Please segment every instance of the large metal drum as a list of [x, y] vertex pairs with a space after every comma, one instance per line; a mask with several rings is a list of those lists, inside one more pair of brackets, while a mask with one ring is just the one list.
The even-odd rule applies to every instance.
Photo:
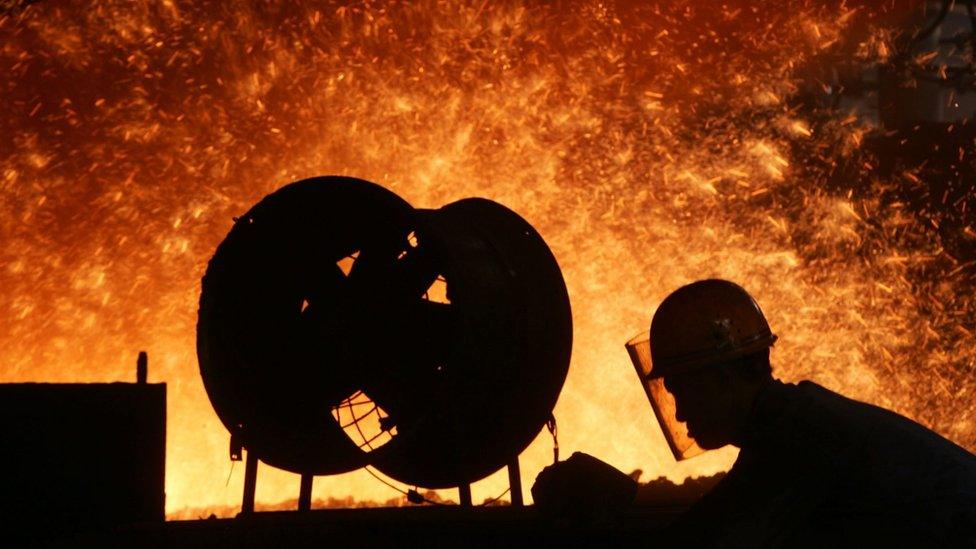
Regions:
[[239, 219], [216, 251], [203, 280], [198, 323], [198, 355], [204, 384], [219, 418], [233, 435], [267, 464], [302, 474], [335, 474], [370, 465], [405, 483], [433, 488], [455, 486], [483, 478], [506, 464], [532, 441], [551, 414], [568, 369], [572, 339], [571, 312], [566, 288], [555, 259], [540, 235], [522, 217], [494, 202], [477, 198], [461, 200], [435, 210], [416, 209], [386, 189], [366, 181], [343, 177], [319, 177], [293, 183], [271, 194]]

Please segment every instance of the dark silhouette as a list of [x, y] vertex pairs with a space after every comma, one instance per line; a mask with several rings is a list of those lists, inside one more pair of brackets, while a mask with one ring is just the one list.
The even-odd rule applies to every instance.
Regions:
[[3, 450], [0, 454], [0, 468], [5, 478], [0, 484], [0, 532], [4, 546], [37, 545], [54, 541], [63, 542], [82, 532], [107, 532], [123, 525], [142, 523], [163, 525], [165, 497], [166, 384], [101, 383], [97, 384], [25, 384], [0, 384], [0, 422], [3, 434]]
[[[976, 457], [931, 431], [895, 413], [845, 398], [811, 382], [789, 385], [773, 379], [768, 349], [776, 340], [756, 302], [740, 287], [727, 281], [705, 280], [678, 289], [659, 306], [650, 329], [651, 367], [645, 379], [659, 416], [663, 416], [670, 395], [675, 419], [687, 426], [687, 434], [704, 451], [733, 443], [742, 450], [730, 473], [671, 530], [675, 536], [701, 542], [771, 545], [821, 544], [842, 541], [910, 541], [919, 542], [976, 540]], [[655, 391], [663, 382], [665, 392]]]
[[599, 520], [602, 515], [616, 513], [626, 507], [634, 500], [638, 487], [637, 482], [630, 476], [587, 454], [576, 452], [567, 460], [545, 468], [538, 476], [532, 491], [533, 497], [542, 515], [552, 518], [565, 518], [571, 520]]
[[370, 466], [401, 483], [428, 488], [458, 488], [461, 505], [474, 505], [469, 484], [505, 466], [509, 473], [511, 502], [522, 504], [518, 456], [548, 423], [568, 371], [572, 341], [572, 318], [568, 294], [559, 266], [544, 240], [527, 221], [503, 205], [485, 199], [467, 198], [430, 210], [414, 208], [394, 193], [378, 185], [351, 177], [327, 176], [297, 181], [273, 192], [239, 218], [210, 261], [202, 286], [197, 331], [197, 349], [202, 379], [215, 411], [231, 435], [231, 457], [239, 460], [247, 449], [242, 511], [253, 512], [258, 462], [303, 475], [298, 509], [310, 510], [313, 476], [336, 474]]
[[738, 392], [755, 383], [759, 388], [750, 411], [741, 418], [741, 426], [728, 442], [742, 448], [738, 459], [728, 475], [671, 528], [672, 535], [689, 540], [787, 546], [836, 543], [842, 541], [921, 543], [946, 542], [976, 542], [976, 457], [933, 432], [893, 412], [846, 398], [813, 383], [785, 384], [770, 377], [743, 383], [735, 370], [749, 364], [763, 364], [765, 356], [749, 357], [715, 376], [739, 377], [729, 385]]
[[[878, 407], [848, 399], [811, 382], [787, 385], [773, 378], [768, 349], [776, 340], [756, 303], [741, 287], [726, 281], [704, 280], [679, 289], [662, 302], [652, 321], [649, 337], [634, 339], [627, 345], [673, 453], [679, 459], [731, 444], [742, 449], [737, 460], [725, 478], [667, 529], [667, 541], [694, 546], [818, 546], [849, 542], [909, 544], [976, 544], [976, 456], [907, 418]], [[564, 465], [548, 473], [571, 485], [578, 476]]]

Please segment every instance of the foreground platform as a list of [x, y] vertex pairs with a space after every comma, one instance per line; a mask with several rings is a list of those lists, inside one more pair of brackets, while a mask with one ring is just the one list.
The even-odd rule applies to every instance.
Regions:
[[407, 508], [332, 509], [303, 512], [259, 512], [231, 519], [215, 519], [191, 521], [175, 521], [158, 524], [135, 526], [73, 539], [68, 544], [75, 545], [79, 543], [118, 546], [182, 546], [286, 547], [320, 545], [376, 546], [383, 545], [408, 546], [501, 546], [526, 543], [539, 544], [566, 543], [576, 545], [647, 545], [654, 535], [685, 509], [681, 507], [634, 508], [618, 516], [571, 521], [546, 519], [533, 506], [518, 508], [505, 506], [485, 507], [426, 506]]

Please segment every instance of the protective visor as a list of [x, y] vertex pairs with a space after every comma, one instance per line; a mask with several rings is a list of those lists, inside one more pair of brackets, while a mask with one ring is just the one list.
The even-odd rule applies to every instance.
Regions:
[[666, 439], [675, 458], [679, 461], [701, 454], [706, 451], [699, 446], [694, 438], [689, 435], [686, 424], [678, 420], [676, 416], [676, 406], [674, 397], [665, 387], [663, 377], [651, 378], [652, 363], [649, 336], [646, 331], [626, 342], [626, 348], [635, 368]]

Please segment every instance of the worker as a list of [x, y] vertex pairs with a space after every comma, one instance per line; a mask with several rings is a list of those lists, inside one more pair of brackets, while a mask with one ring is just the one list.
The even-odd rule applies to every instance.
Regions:
[[669, 528], [667, 539], [680, 545], [749, 547], [838, 545], [847, 542], [925, 546], [937, 544], [976, 547], [976, 456], [946, 439], [897, 413], [847, 398], [807, 380], [794, 385], [774, 379], [768, 353], [776, 339], [756, 301], [741, 287], [725, 280], [702, 280], [677, 289], [662, 302], [652, 319], [649, 337], [635, 338], [627, 346], [672, 452], [679, 460], [730, 444], [740, 448], [738, 459], [724, 478]]

